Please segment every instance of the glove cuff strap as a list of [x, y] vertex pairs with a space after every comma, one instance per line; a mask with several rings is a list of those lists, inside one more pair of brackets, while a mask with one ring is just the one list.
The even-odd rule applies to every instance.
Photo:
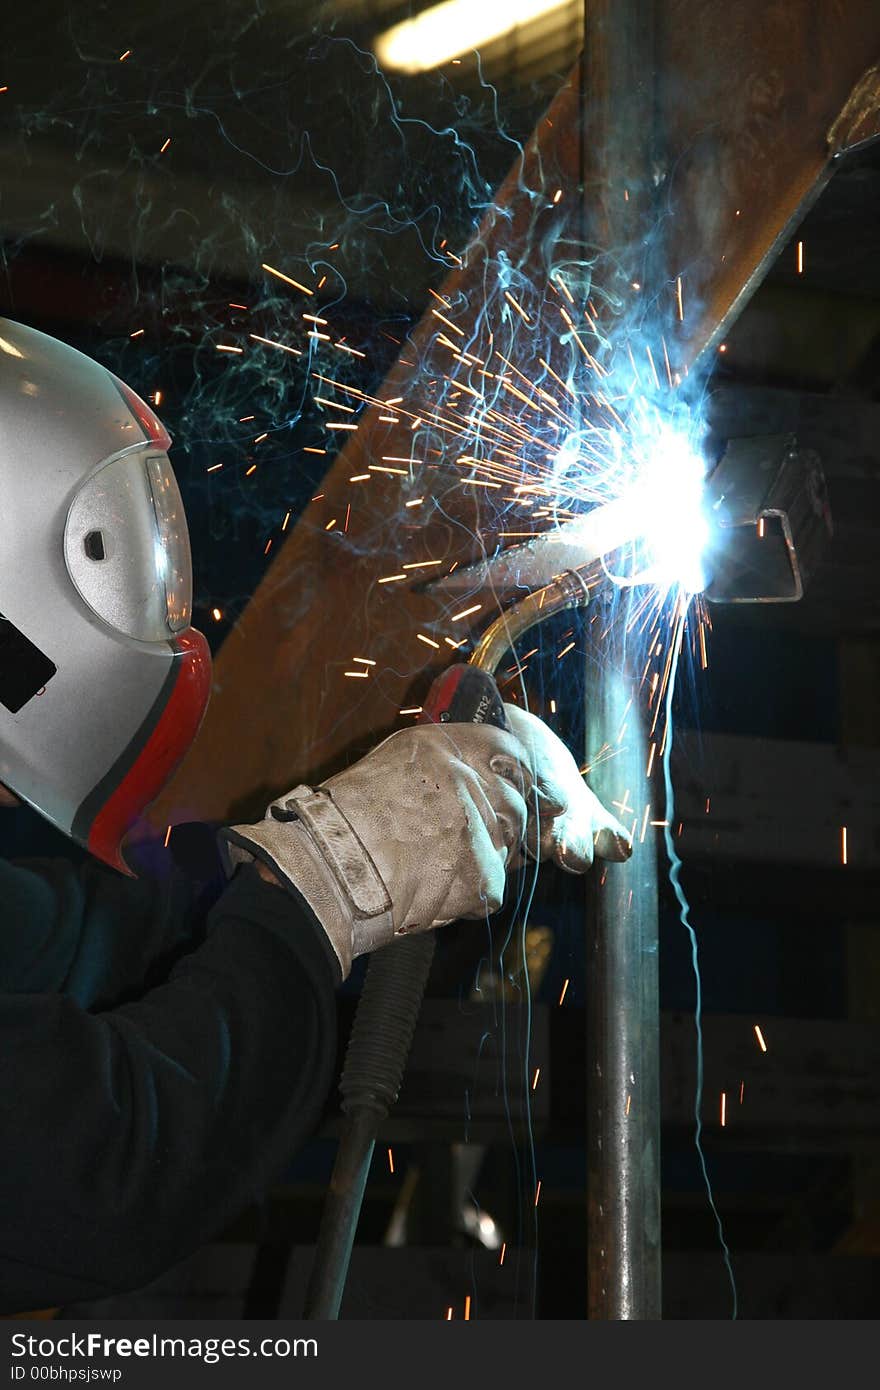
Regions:
[[329, 790], [301, 785], [268, 807], [268, 816], [277, 820], [297, 819], [303, 824], [331, 870], [345, 896], [351, 903], [357, 917], [371, 918], [386, 918], [390, 925], [392, 904], [385, 885], [369, 853], [345, 817], [333, 801]]

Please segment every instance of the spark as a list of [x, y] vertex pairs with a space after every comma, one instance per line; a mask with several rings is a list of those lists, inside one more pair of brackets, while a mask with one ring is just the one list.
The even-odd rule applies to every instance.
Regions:
[[560, 274], [554, 272], [550, 278], [560, 288], [570, 304], [574, 305], [574, 299], [571, 293]]
[[464, 331], [447, 318], [436, 309], [431, 310], [432, 315], [441, 321], [454, 332], [460, 336], [465, 337]]
[[399, 710], [399, 715], [417, 715], [423, 713], [423, 707], [409, 707], [407, 708], [403, 708]]
[[573, 639], [572, 641], [559, 652], [557, 656], [557, 660], [561, 660], [567, 653], [575, 647], [576, 643]]
[[170, 146], [171, 142], [171, 137], [167, 137], [165, 141], [161, 147], [159, 151], [160, 155], [165, 153]]
[[843, 826], [841, 829], [841, 862], [845, 867], [848, 863], [847, 826]]
[[465, 1299], [464, 1320], [470, 1320], [471, 1306], [471, 1296], [467, 1295]]
[[313, 291], [296, 280], [277, 269], [265, 263], [261, 263], [261, 268], [268, 273], [306, 294], [312, 297]]
[[[123, 62], [127, 60], [132, 54], [132, 50], [128, 49], [121, 54], [118, 60], [119, 62]], [[6, 88], [0, 88], [0, 90], [6, 91]]]
[[274, 339], [270, 339], [257, 334], [252, 333], [248, 336], [254, 340], [268, 346], [285, 351], [294, 356], [301, 357], [302, 353], [300, 350]]
[[506, 1242], [503, 1242], [501, 1248], [499, 1259], [499, 1266], [502, 1266], [504, 1263], [506, 1252]]
[[376, 581], [380, 584], [384, 584], [401, 581], [402, 580], [406, 580], [408, 576], [404, 573], [400, 573], [380, 578]]
[[520, 316], [527, 326], [531, 326], [532, 322], [526, 312], [513, 296], [509, 292], [505, 290], [504, 297]]
[[163, 848], [167, 848], [169, 843], [173, 825], [169, 824], [166, 831]]
[[726, 1104], [727, 1098], [725, 1092], [721, 1092], [720, 1107], [720, 1127], [726, 1127]]
[[440, 650], [440, 644], [432, 639], [420, 633], [416, 633], [417, 639], [430, 646], [436, 649]]
[[235, 354], [242, 354], [244, 350], [242, 347], [238, 346], [222, 344], [216, 344], [216, 350], [222, 352], [227, 352]]
[[449, 1306], [447, 1309], [445, 1320], [453, 1320], [453, 1307]]
[[394, 1170], [393, 1153], [391, 1148], [389, 1147], [387, 1151], [390, 1174], [394, 1174]]
[[457, 622], [479, 611], [484, 605], [477, 603], [450, 618], [450, 622]]
[[766, 1053], [768, 1049], [759, 1024], [754, 1024], [754, 1030], [757, 1040], [762, 1052]]
[[534, 1206], [537, 1208], [540, 1196], [542, 1183], [539, 1179], [537, 1186], [534, 1201]]
[[533, 1079], [531, 1088], [533, 1092], [535, 1091], [537, 1086], [541, 1068], [537, 1067], [535, 1071]]
[[802, 274], [804, 270], [804, 242], [800, 239], [797, 243], [797, 273]]
[[212, 608], [212, 615], [215, 621], [219, 622], [222, 618], [222, 611], [217, 607]]

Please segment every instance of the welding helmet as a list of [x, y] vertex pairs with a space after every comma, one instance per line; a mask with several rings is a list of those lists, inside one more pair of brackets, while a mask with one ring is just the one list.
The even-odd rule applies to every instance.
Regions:
[[122, 872], [131, 873], [122, 856], [122, 839], [161, 789], [193, 741], [208, 702], [212, 664], [205, 637], [190, 627], [192, 581], [189, 539], [181, 497], [167, 454], [171, 438], [150, 407], [108, 370], [72, 348], [39, 332], [0, 318], [0, 781], [67, 835]]

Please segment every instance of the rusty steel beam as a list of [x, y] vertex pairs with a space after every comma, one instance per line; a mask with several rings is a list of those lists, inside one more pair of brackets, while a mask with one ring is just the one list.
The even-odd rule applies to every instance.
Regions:
[[660, 175], [670, 220], [667, 235], [670, 273], [682, 275], [686, 315], [678, 331], [678, 360], [682, 368], [721, 341], [802, 217], [825, 186], [839, 157], [876, 136], [880, 128], [880, 11], [870, 0], [842, 3], [808, 0], [769, 5], [753, 0], [731, 5], [674, 0], [657, 5], [658, 111], [665, 153]]

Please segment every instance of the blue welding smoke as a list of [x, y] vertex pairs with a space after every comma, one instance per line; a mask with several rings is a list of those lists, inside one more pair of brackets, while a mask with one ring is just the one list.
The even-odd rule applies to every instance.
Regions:
[[724, 1263], [730, 1283], [732, 1296], [732, 1318], [736, 1320], [738, 1312], [737, 1288], [729, 1248], [725, 1239], [722, 1220], [715, 1201], [702, 1142], [702, 1113], [704, 1078], [702, 1020], [702, 989], [697, 936], [690, 919], [690, 905], [680, 881], [682, 864], [674, 845], [673, 830], [675, 815], [674, 792], [671, 771], [671, 758], [673, 742], [673, 703], [681, 644], [675, 643], [667, 694], [666, 711], [666, 737], [663, 765], [666, 805], [664, 836], [670, 867], [669, 877], [680, 908], [680, 920], [689, 935], [696, 994], [694, 1015], [696, 1035], [696, 1080], [694, 1100], [695, 1144], [702, 1176], [711, 1210], [715, 1220]]

